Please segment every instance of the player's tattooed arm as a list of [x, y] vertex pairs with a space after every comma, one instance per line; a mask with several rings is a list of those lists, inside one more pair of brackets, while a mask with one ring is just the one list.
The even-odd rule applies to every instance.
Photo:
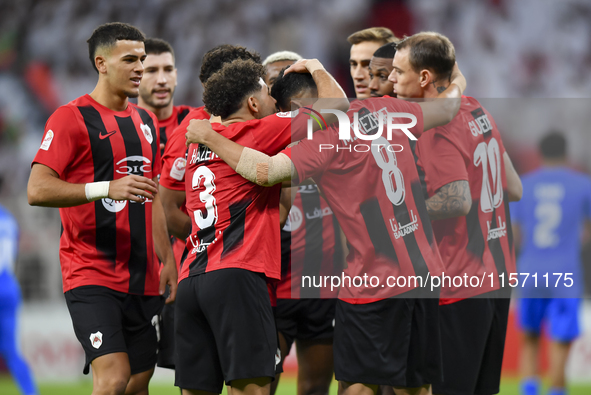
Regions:
[[469, 213], [472, 203], [469, 182], [465, 180], [460, 180], [449, 183], [440, 188], [437, 193], [426, 201], [427, 210], [431, 220], [437, 220], [455, 217], [464, 216]]

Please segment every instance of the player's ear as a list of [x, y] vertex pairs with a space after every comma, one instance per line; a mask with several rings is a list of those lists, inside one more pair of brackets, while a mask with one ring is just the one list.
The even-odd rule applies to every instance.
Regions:
[[257, 114], [260, 110], [260, 104], [258, 100], [255, 96], [250, 96], [248, 99], [248, 105], [250, 112]]
[[100, 74], [106, 74], [107, 70], [106, 63], [106, 58], [102, 55], [96, 55], [94, 61], [95, 59], [95, 65]]
[[421, 88], [426, 88], [430, 83], [434, 81], [433, 76], [433, 75], [430, 70], [424, 69], [419, 73], [419, 80]]

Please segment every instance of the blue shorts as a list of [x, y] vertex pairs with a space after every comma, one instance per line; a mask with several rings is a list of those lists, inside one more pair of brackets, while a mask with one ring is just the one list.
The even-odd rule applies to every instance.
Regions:
[[579, 314], [580, 298], [524, 298], [519, 300], [519, 306], [518, 313], [520, 326], [524, 331], [535, 334], [540, 334], [543, 321], [546, 321], [547, 329], [552, 340], [562, 342], [569, 342], [575, 339], [580, 333]]

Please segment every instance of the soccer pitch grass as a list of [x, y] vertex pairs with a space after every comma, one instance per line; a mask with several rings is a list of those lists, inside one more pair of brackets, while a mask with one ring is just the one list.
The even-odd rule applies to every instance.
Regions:
[[[39, 384], [40, 395], [89, 395], [92, 391], [92, 385], [90, 381], [83, 381], [78, 383], [62, 384], [53, 383], [51, 384]], [[296, 380], [292, 377], [283, 377], [277, 391], [277, 395], [296, 395]], [[170, 385], [158, 383], [150, 385], [150, 395], [179, 395], [179, 389]], [[20, 395], [12, 379], [8, 376], [0, 376], [0, 394], [5, 395]], [[514, 378], [506, 378], [502, 381], [500, 395], [519, 395], [518, 386], [518, 380]], [[587, 395], [591, 393], [591, 385], [571, 385], [567, 394], [572, 395]], [[337, 390], [336, 381], [331, 386], [330, 395], [337, 395]], [[226, 395], [225, 389], [223, 394]]]

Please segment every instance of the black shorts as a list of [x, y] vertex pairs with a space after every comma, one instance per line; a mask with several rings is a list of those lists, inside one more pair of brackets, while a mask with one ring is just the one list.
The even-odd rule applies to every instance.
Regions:
[[510, 299], [491, 299], [474, 298], [462, 300], [451, 304], [440, 306], [440, 328], [442, 344], [443, 374], [443, 381], [434, 383], [432, 393], [450, 395], [478, 394], [482, 395], [495, 394], [499, 392], [500, 379], [508, 320]]
[[299, 300], [283, 299], [277, 299], [276, 322], [278, 332], [282, 333], [290, 349], [295, 339], [306, 340], [319, 340], [332, 339], [334, 331], [334, 322], [336, 299], [303, 299]]
[[175, 385], [183, 389], [190, 389], [221, 393], [224, 382], [229, 385], [233, 380], [263, 377], [275, 377], [277, 342], [277, 334], [266, 282], [262, 275], [244, 269], [228, 268], [213, 271], [183, 279], [179, 284], [175, 306], [175, 343], [176, 354]]
[[294, 340], [314, 340], [332, 343], [334, 331], [334, 323], [336, 299], [278, 299], [275, 317], [277, 331], [281, 333], [286, 341], [288, 350], [290, 350]]
[[160, 334], [158, 355], [157, 362], [157, 366], [162, 368], [175, 369], [174, 354], [174, 308], [175, 310], [174, 304], [164, 305], [164, 306], [160, 315]]
[[333, 344], [335, 377], [339, 381], [354, 383], [372, 384], [403, 387], [418, 387], [441, 380], [441, 354], [438, 321], [438, 299], [403, 299], [397, 298], [383, 300], [367, 304], [350, 304], [341, 300], [337, 301]]
[[103, 355], [119, 352], [128, 353], [131, 375], [151, 370], [156, 364], [158, 345], [157, 331], [158, 317], [165, 300], [160, 296], [149, 296], [133, 295], [120, 292], [101, 286], [82, 286], [65, 292], [65, 297], [72, 320], [75, 333], [85, 352], [86, 357], [83, 373], [88, 374], [90, 364], [94, 359]]

